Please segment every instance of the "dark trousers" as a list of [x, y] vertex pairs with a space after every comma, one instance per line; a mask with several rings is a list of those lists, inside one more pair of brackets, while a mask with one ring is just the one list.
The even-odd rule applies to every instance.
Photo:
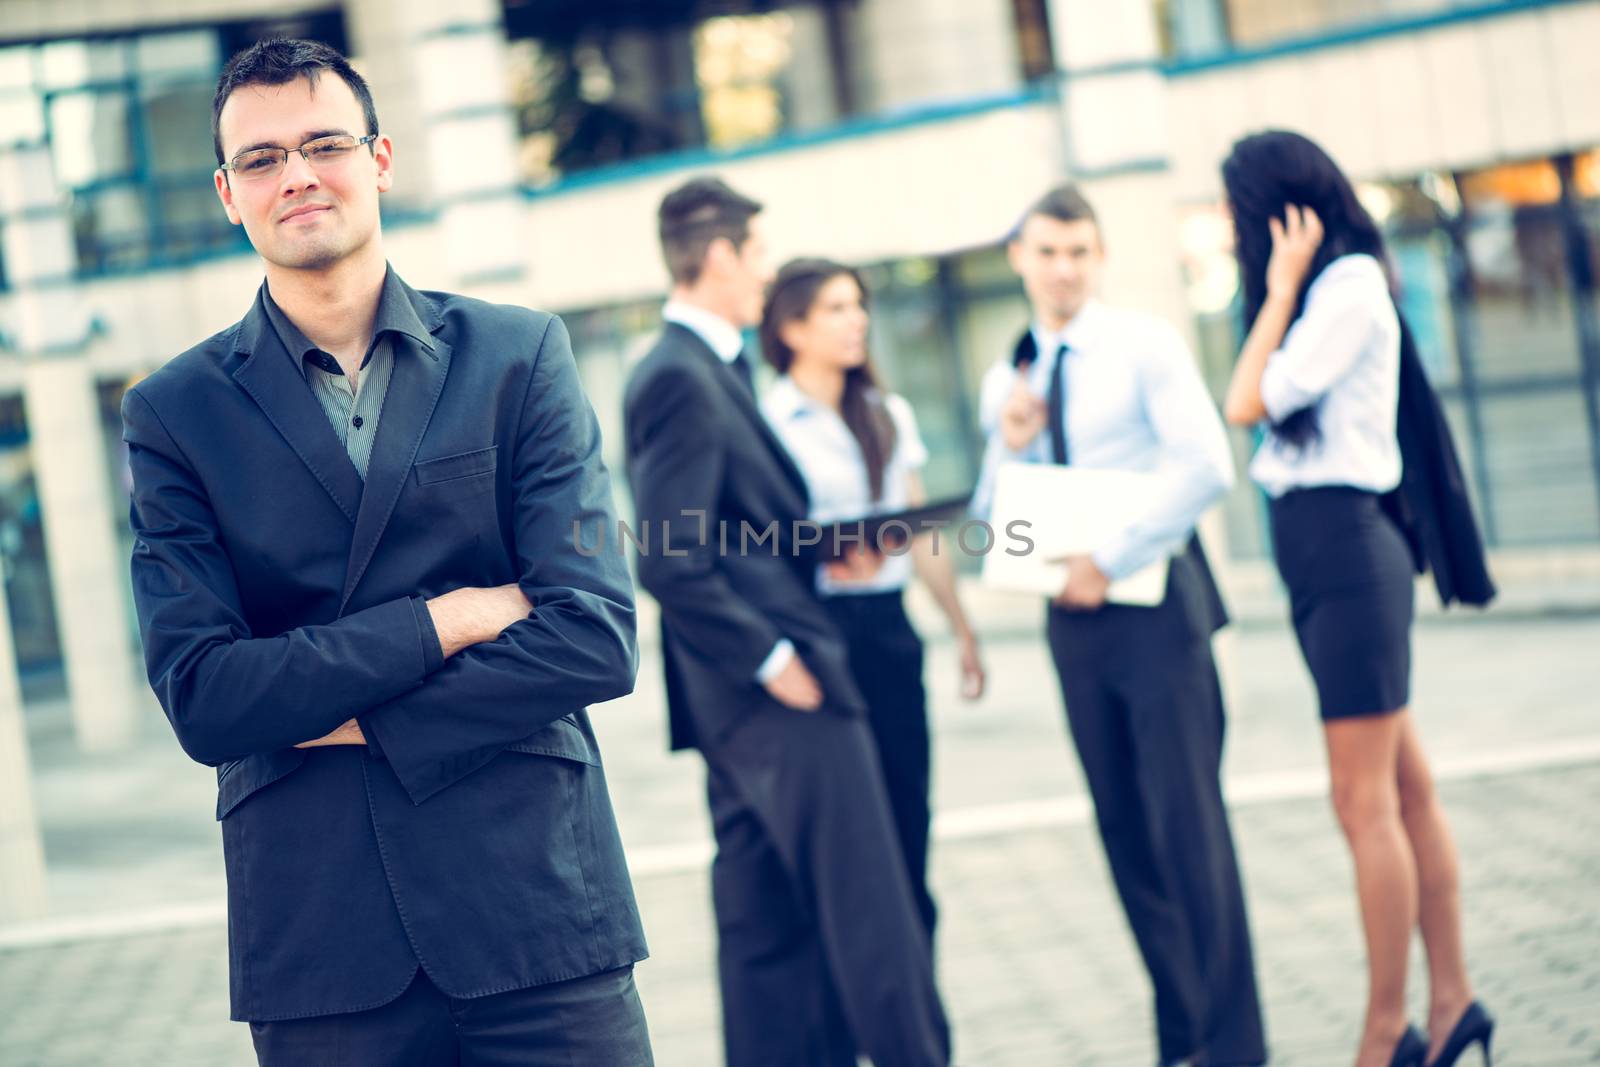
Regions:
[[725, 1049], [729, 1067], [854, 1067], [857, 1047], [879, 1067], [943, 1067], [949, 1060], [949, 1033], [935, 982], [928, 940], [915, 912], [870, 732], [864, 722], [826, 710], [799, 713], [765, 700], [706, 755], [709, 804], [718, 847], [711, 874], [718, 932]]
[[452, 998], [441, 992], [419, 969], [410, 986], [397, 999], [368, 1011], [249, 1024], [260, 1067], [571, 1067], [576, 1064], [615, 1067], [651, 1067], [653, 1062], [644, 1014], [629, 967], [595, 975], [474, 998]]
[[1116, 887], [1154, 988], [1158, 1038], [1162, 1059], [1171, 1061], [1203, 1052], [1208, 1065], [1256, 1064], [1266, 1061], [1265, 1045], [1245, 902], [1219, 779], [1224, 733], [1224, 711], [1210, 643], [1210, 616], [1199, 577], [1185, 557], [1173, 561], [1167, 599], [1157, 608], [1110, 605], [1090, 614], [1049, 609], [1048, 631], [1073, 737], [1095, 805], [1100, 834]]
[[847, 644], [852, 674], [868, 705], [868, 724], [874, 738], [891, 813], [919, 916], [931, 940], [938, 912], [927, 883], [927, 872], [930, 825], [931, 745], [923, 678], [924, 647], [905, 614], [901, 591], [883, 593], [833, 596], [824, 601]]

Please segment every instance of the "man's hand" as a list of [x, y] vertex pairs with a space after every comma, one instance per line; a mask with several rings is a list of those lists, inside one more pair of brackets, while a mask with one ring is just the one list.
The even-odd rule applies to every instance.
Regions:
[[300, 748], [308, 748], [335, 745], [366, 745], [366, 740], [356, 720], [351, 719], [322, 738], [297, 744], [293, 747]]
[[1087, 555], [1075, 555], [1064, 558], [1069, 570], [1067, 583], [1060, 594], [1053, 600], [1055, 604], [1068, 610], [1083, 611], [1096, 610], [1104, 605], [1109, 587], [1110, 580]]
[[1003, 442], [1012, 452], [1019, 451], [1028, 445], [1048, 423], [1047, 403], [1029, 388], [1025, 374], [1017, 372], [1012, 391], [1001, 410], [1000, 417], [1000, 428]]
[[528, 617], [534, 608], [516, 583], [495, 587], [463, 587], [428, 600], [427, 606], [440, 642], [444, 657], [448, 658], [475, 644], [494, 641], [509, 626]]
[[794, 710], [813, 713], [821, 706], [823, 695], [820, 685], [796, 653], [781, 671], [765, 684], [765, 688], [774, 699]]

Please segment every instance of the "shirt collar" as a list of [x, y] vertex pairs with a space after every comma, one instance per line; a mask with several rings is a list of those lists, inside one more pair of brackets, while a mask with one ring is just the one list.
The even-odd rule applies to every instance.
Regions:
[[775, 420], [791, 420], [815, 407], [817, 403], [800, 389], [788, 375], [783, 375], [774, 380], [763, 401], [764, 410]]
[[679, 300], [669, 300], [662, 309], [663, 321], [675, 323], [692, 331], [724, 362], [731, 363], [743, 351], [743, 333], [731, 323], [712, 312]]
[[1102, 316], [1103, 306], [1097, 299], [1091, 298], [1061, 331], [1049, 331], [1036, 321], [1031, 325], [1040, 358], [1053, 358], [1055, 352], [1065, 343], [1071, 351], [1082, 353], [1093, 347], [1096, 341], [1097, 325]]
[[[386, 272], [374, 321], [372, 340], [365, 359], [370, 359], [378, 341], [385, 333], [394, 332], [406, 335], [428, 350], [434, 347], [432, 336], [420, 320], [400, 278], [390, 265]], [[262, 284], [263, 305], [267, 316], [297, 370], [304, 376], [306, 361], [311, 360], [328, 373], [341, 373], [336, 362], [316, 345], [293, 323], [272, 298], [266, 280]]]

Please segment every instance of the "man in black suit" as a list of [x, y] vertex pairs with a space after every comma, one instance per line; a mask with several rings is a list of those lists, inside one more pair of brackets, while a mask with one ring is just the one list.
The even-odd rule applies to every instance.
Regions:
[[379, 132], [368, 87], [339, 54], [319, 43], [273, 40], [234, 56], [219, 81], [213, 112], [218, 197], [265, 261], [266, 279], [245, 319], [176, 358], [127, 393], [122, 409], [132, 471], [133, 584], [150, 680], [187, 754], [216, 768], [229, 900], [232, 1018], [247, 1021], [264, 1065], [650, 1064], [650, 1047], [631, 967], [646, 951], [586, 705], [631, 692], [636, 668], [633, 597], [623, 560], [582, 556], [567, 539], [574, 522], [612, 522], [597, 423], [580, 387], [565, 328], [552, 315], [411, 289], [385, 263], [376, 201], [392, 182], [392, 143]]
[[640, 525], [656, 539], [639, 558], [640, 583], [660, 602], [672, 748], [699, 748], [706, 762], [708, 798], [719, 850], [712, 870], [727, 1062], [734, 1067], [854, 1067], [857, 1046], [880, 1067], [946, 1064], [949, 1036], [933, 975], [930, 950], [902, 864], [862, 698], [851, 678], [845, 647], [814, 592], [814, 561], [805, 551], [808, 500], [805, 482], [759, 413], [740, 330], [759, 321], [768, 269], [757, 204], [716, 180], [701, 177], [668, 194], [660, 208], [660, 235], [673, 286], [661, 337], [631, 375], [625, 398], [628, 468]]

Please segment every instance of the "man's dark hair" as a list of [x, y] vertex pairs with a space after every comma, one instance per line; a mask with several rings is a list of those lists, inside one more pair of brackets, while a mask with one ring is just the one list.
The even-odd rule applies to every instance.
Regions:
[[1094, 209], [1075, 184], [1065, 183], [1050, 190], [1030, 205], [1017, 224], [1011, 235], [1013, 239], [1020, 235], [1022, 227], [1030, 217], [1041, 216], [1061, 222], [1090, 221], [1098, 227], [1098, 220]]
[[374, 103], [367, 83], [338, 51], [320, 42], [301, 39], [274, 38], [261, 41], [233, 55], [219, 77], [213, 100], [211, 124], [216, 157], [219, 166], [225, 162], [220, 132], [220, 116], [227, 100], [236, 90], [253, 85], [286, 85], [304, 76], [315, 89], [322, 72], [331, 70], [348, 85], [363, 109], [367, 134], [376, 134], [379, 128]]
[[749, 220], [763, 210], [763, 205], [734, 191], [719, 179], [707, 176], [694, 178], [667, 194], [661, 203], [658, 214], [660, 241], [668, 270], [675, 284], [692, 285], [699, 279], [710, 244], [717, 238], [726, 238], [737, 250], [749, 238]]

